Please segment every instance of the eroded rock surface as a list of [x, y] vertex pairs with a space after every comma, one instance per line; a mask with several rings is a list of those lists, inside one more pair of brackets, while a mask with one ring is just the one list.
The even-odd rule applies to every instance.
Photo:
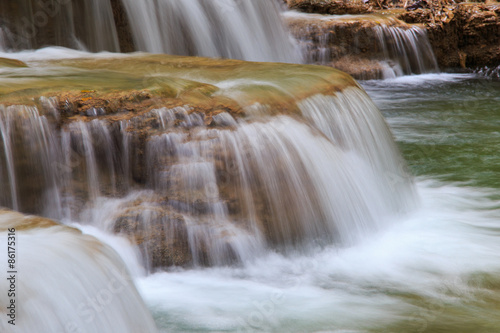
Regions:
[[436, 10], [422, 9], [411, 12], [400, 14], [399, 18], [409, 23], [419, 23], [425, 25], [430, 40], [441, 68], [458, 68], [490, 66], [494, 67], [500, 65], [500, 4], [486, 4], [463, 3], [453, 6], [444, 6]]

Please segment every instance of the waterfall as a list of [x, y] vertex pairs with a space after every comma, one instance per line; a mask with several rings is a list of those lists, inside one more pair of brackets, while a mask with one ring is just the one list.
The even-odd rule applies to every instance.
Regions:
[[384, 59], [395, 62], [396, 66], [392, 66], [397, 76], [405, 75], [414, 73], [418, 74], [430, 72], [438, 72], [438, 66], [431, 46], [427, 37], [426, 32], [423, 28], [415, 26], [408, 28], [381, 25], [374, 28], [380, 45], [383, 51]]
[[273, 1], [261, 0], [220, 0], [216, 1], [190, 0], [179, 1], [175, 0], [145, 0], [141, 1], [129, 0], [122, 0], [129, 19], [135, 43], [138, 50], [156, 53], [230, 58], [257, 61], [300, 62], [301, 57], [292, 40], [282, 24], [277, 4]]
[[[6, 332], [157, 332], [152, 316], [139, 295], [123, 262], [115, 252], [92, 237], [75, 230], [38, 217], [29, 217], [16, 213], [0, 210], [0, 245], [7, 250], [8, 229], [15, 228], [16, 248], [15, 281], [9, 281], [5, 277], [0, 280], [0, 286], [5, 292], [0, 295], [0, 302], [4, 319], [0, 323], [0, 331]], [[16, 316], [15, 327], [8, 323], [7, 308], [13, 298], [16, 303]], [[4, 272], [11, 271], [8, 267], [5, 259], [0, 266]], [[7, 290], [11, 289], [14, 284], [15, 295], [8, 296]]]
[[[215, 1], [193, 0], [178, 1], [174, 0], [122, 0], [113, 2], [109, 0], [76, 1], [42, 0], [19, 0], [19, 6], [13, 7], [6, 4], [0, 4], [0, 48], [7, 48], [15, 50], [37, 48], [49, 45], [55, 45], [78, 49], [86, 49], [94, 52], [101, 51], [139, 50], [148, 52], [230, 58], [256, 61], [301, 62], [301, 53], [282, 22], [278, 6], [275, 2], [264, 0], [219, 0]], [[130, 34], [134, 41], [128, 39]], [[7, 35], [6, 30], [12, 31]]]
[[[0, 181], [2, 185], [2, 190], [0, 194], [0, 206], [5, 206], [26, 212], [43, 214], [52, 217], [60, 217], [60, 202], [58, 181], [59, 177], [55, 163], [60, 160], [58, 152], [59, 147], [52, 127], [47, 118], [54, 115], [40, 116], [37, 107], [19, 106], [12, 106], [8, 107], [0, 106], [0, 136], [1, 140], [0, 155]], [[46, 101], [45, 105], [51, 110], [50, 101]], [[43, 211], [39, 210], [43, 207]]]
[[294, 36], [299, 40], [306, 58], [306, 62], [332, 66], [348, 72], [361, 79], [380, 78], [387, 78], [404, 75], [425, 73], [438, 71], [438, 65], [424, 28], [407, 24], [394, 18], [375, 15], [347, 15], [339, 16], [308, 14], [293, 12], [287, 12], [285, 16]]

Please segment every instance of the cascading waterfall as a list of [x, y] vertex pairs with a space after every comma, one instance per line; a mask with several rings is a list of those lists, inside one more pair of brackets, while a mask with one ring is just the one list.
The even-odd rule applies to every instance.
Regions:
[[256, 61], [301, 62], [301, 56], [292, 39], [282, 24], [277, 4], [273, 1], [261, 0], [222, 0], [214, 1], [192, 0], [181, 1], [173, 0], [145, 0], [141, 1], [131, 0], [122, 0], [129, 19], [134, 40], [138, 50], [156, 53], [230, 58]]
[[[119, 52], [120, 48], [117, 31], [115, 24], [111, 3], [109, 0], [88, 0], [83, 3], [83, 8], [78, 8], [78, 2], [75, 6], [74, 11], [84, 14], [79, 18], [75, 19], [75, 28], [77, 37], [90, 51], [106, 51]], [[83, 17], [83, 23], [80, 21]]]
[[[0, 206], [57, 219], [66, 225], [35, 216], [27, 216], [0, 208], [0, 247], [5, 250], [0, 269], [8, 273], [8, 228], [16, 228], [16, 284], [17, 327], [10, 326], [5, 316], [12, 299], [5, 291], [12, 287], [9, 279], [0, 279], [0, 332], [157, 332], [154, 319], [162, 332], [389, 332], [430, 331], [471, 333], [500, 331], [498, 315], [500, 276], [499, 182], [493, 177], [498, 165], [498, 68], [478, 70], [490, 80], [469, 74], [433, 74], [362, 83], [388, 117], [401, 147], [419, 177], [416, 187], [383, 117], [365, 92], [350, 76], [326, 67], [142, 54], [109, 56], [54, 48], [11, 55], [19, 60], [0, 58]], [[57, 0], [0, 2], [0, 48], [9, 51], [55, 44], [96, 51], [117, 49], [122, 26], [112, 14], [119, 3], [127, 7], [131, 32], [143, 50], [262, 60], [299, 61], [293, 44], [278, 22], [277, 3], [251, 0], [114, 0], [66, 1], [52, 18]], [[437, 67], [422, 31], [391, 19], [351, 24], [353, 17], [305, 16], [288, 22], [307, 50], [310, 62], [334, 65], [377, 64], [377, 78], [432, 71]], [[302, 23], [310, 18], [319, 23], [304, 30]]]
[[[259, 0], [222, 0], [214, 1], [192, 0], [182, 1], [170, 0], [166, 1], [150, 0], [122, 0], [113, 4], [110, 0], [72, 1], [64, 1], [48, 0], [44, 1], [22, 0], [18, 7], [10, 7], [6, 4], [0, 4], [0, 22], [4, 22], [0, 27], [0, 48], [15, 50], [37, 48], [49, 45], [55, 45], [84, 50], [118, 52], [122, 49], [171, 54], [229, 58], [258, 61], [302, 62], [301, 53], [282, 22], [277, 4], [273, 1]], [[3, 30], [9, 28], [12, 34], [7, 35]], [[121, 19], [124, 21], [123, 26], [116, 21]], [[128, 40], [130, 34], [134, 42]], [[122, 8], [127, 13], [121, 13]]]
[[[358, 87], [351, 87], [333, 96], [316, 95], [297, 103], [307, 123], [287, 116], [270, 117], [272, 110], [262, 106], [258, 117], [253, 106], [246, 109], [250, 118], [238, 121], [225, 112], [213, 117], [216, 128], [206, 127], [203, 116], [189, 107], [163, 108], [119, 122], [109, 120], [98, 111], [88, 113], [87, 121], [73, 121], [57, 129], [53, 103], [46, 99], [39, 107], [10, 107], [2, 109], [0, 120], [1, 140], [0, 181], [8, 191], [3, 191], [0, 205], [54, 217], [98, 223], [97, 227], [125, 235], [139, 244], [149, 269], [174, 265], [221, 265], [247, 261], [272, 248], [285, 252], [307, 250], [312, 247], [329, 244], [352, 245], [361, 238], [379, 230], [393, 217], [411, 208], [415, 201], [412, 183], [390, 133], [378, 110]], [[119, 197], [111, 210], [104, 210], [100, 202]], [[146, 140], [137, 131], [154, 127]]]
[[[0, 205], [9, 207], [26, 212], [43, 214], [52, 217], [60, 217], [60, 201], [57, 168], [54, 167], [56, 162], [60, 160], [59, 147], [53, 130], [48, 120], [52, 115], [40, 116], [36, 107], [18, 106], [12, 106], [8, 107], [0, 106], [0, 135], [2, 143], [0, 149], [0, 181], [2, 185], [2, 190], [0, 194]], [[46, 100], [45, 105], [52, 111], [50, 101]], [[46, 209], [41, 211], [42, 206]]]

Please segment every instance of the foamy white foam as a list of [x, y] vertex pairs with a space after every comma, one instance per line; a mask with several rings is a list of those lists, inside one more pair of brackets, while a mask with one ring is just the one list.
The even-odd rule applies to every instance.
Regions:
[[[398, 294], [414, 294], [429, 300], [423, 306], [440, 307], [461, 302], [455, 295], [466, 296], [474, 288], [467, 284], [466, 275], [478, 272], [500, 273], [500, 218], [499, 202], [486, 199], [492, 193], [488, 190], [465, 188], [423, 180], [417, 185], [423, 201], [423, 207], [393, 227], [356, 246], [345, 249], [325, 248], [310, 256], [284, 257], [275, 253], [239, 268], [219, 268], [162, 273], [139, 279], [139, 288], [153, 312], [163, 318], [160, 324], [164, 332], [205, 330], [251, 332], [256, 330], [298, 332], [360, 332], [400, 320], [409, 313], [418, 314], [422, 309], [404, 301]], [[408, 319], [406, 328], [411, 329], [415, 324]]]

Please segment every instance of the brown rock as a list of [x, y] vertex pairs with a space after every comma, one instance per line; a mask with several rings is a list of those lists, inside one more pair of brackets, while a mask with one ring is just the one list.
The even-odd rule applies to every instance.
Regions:
[[185, 266], [191, 263], [192, 259], [189, 247], [185, 222], [181, 215], [152, 204], [143, 205], [139, 201], [137, 206], [129, 208], [118, 217], [114, 223], [113, 232], [124, 235], [134, 243], [137, 244], [150, 269], [173, 266]]
[[330, 14], [332, 15], [355, 14], [369, 13], [373, 11], [370, 6], [363, 3], [357, 3], [350, 1], [326, 0], [287, 0], [287, 3], [290, 9], [293, 9], [308, 13]]
[[397, 16], [402, 20], [409, 23], [419, 23], [425, 25], [431, 43], [441, 68], [461, 68], [485, 66], [495, 67], [500, 65], [500, 35], [499, 4], [462, 3], [454, 6], [449, 5], [433, 10], [420, 10], [403, 13]]

